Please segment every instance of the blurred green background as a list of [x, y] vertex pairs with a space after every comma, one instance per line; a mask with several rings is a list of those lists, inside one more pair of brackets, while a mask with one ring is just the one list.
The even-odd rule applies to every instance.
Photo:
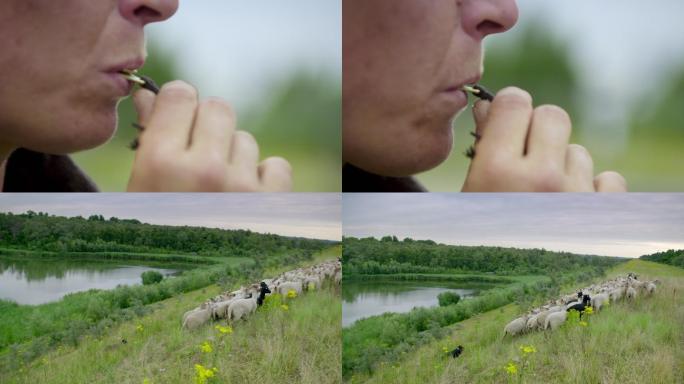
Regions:
[[[533, 96], [535, 105], [556, 104], [567, 110], [573, 119], [572, 141], [586, 147], [592, 153], [596, 173], [608, 170], [618, 171], [627, 179], [629, 191], [684, 191], [684, 65], [684, 29], [678, 19], [684, 12], [684, 2], [673, 0], [660, 0], [657, 7], [648, 2], [608, 0], [600, 4], [586, 0], [563, 4], [538, 0], [519, 0], [520, 18], [516, 27], [503, 35], [491, 36], [486, 39], [485, 71], [481, 83], [493, 91], [512, 85], [526, 89]], [[463, 154], [473, 140], [468, 133], [473, 129], [470, 107], [455, 120], [454, 150], [449, 159], [439, 167], [418, 176], [430, 191], [454, 191], [460, 189], [470, 163]], [[658, 24], [656, 28], [644, 26], [649, 20]]]
[[[219, 96], [229, 101], [237, 111], [239, 129], [251, 132], [259, 142], [262, 159], [269, 156], [283, 156], [293, 165], [295, 191], [332, 192], [341, 190], [341, 0], [321, 2], [314, 0], [299, 0], [296, 8], [278, 0], [236, 1], [207, 0], [202, 2], [181, 2], [178, 13], [167, 22], [147, 26], [149, 57], [141, 73], [152, 77], [159, 85], [178, 78], [187, 81], [199, 88], [200, 98]], [[135, 154], [127, 147], [137, 134], [131, 123], [137, 120], [130, 97], [121, 103], [119, 109], [119, 127], [114, 137], [105, 145], [73, 156], [76, 161], [95, 181], [102, 191], [125, 191]]]

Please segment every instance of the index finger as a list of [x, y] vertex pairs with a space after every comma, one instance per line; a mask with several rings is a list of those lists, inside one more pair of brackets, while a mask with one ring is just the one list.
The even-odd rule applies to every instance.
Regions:
[[482, 135], [478, 148], [478, 153], [486, 156], [496, 153], [504, 153], [514, 157], [522, 157], [525, 150], [525, 144], [533, 110], [531, 96], [526, 92], [516, 87], [509, 87], [499, 91], [489, 107], [485, 124], [481, 129]]
[[174, 81], [166, 84], [162, 87], [156, 98], [153, 110], [145, 130], [143, 134], [145, 141], [151, 141], [157, 143], [163, 143], [175, 149], [185, 149], [189, 146], [190, 135], [192, 128], [198, 103], [196, 88], [182, 81]]

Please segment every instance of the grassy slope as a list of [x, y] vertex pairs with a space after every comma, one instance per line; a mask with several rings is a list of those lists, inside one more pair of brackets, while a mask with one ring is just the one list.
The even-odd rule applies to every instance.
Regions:
[[[341, 383], [340, 361], [341, 357], [341, 304], [338, 290], [334, 287], [301, 296], [291, 301], [287, 312], [277, 307], [271, 310], [259, 310], [249, 321], [236, 324], [232, 334], [223, 336], [210, 325], [191, 332], [181, 330], [180, 321], [183, 313], [207, 298], [219, 293], [219, 287], [212, 286], [153, 304], [155, 310], [149, 315], [113, 327], [107, 336], [99, 339], [87, 338], [77, 348], [63, 347], [49, 353], [29, 366], [12, 372], [0, 372], [0, 383], [34, 383], [38, 382], [63, 383], [141, 383], [147, 378], [152, 383], [193, 383], [195, 364], [218, 368], [215, 382], [234, 383], [264, 382], [275, 383], [295, 382], [300, 383]], [[335, 247], [317, 255], [316, 262], [340, 256], [340, 247]], [[211, 353], [202, 352], [199, 346], [208, 339], [214, 347]], [[142, 332], [135, 328], [142, 324]]]
[[[451, 337], [424, 346], [407, 355], [402, 363], [392, 366], [382, 366], [370, 377], [359, 375], [352, 378], [353, 383], [449, 383], [462, 382], [475, 383], [508, 382], [507, 374], [503, 368], [507, 363], [520, 358], [519, 345], [534, 345], [538, 351], [529, 358], [528, 368], [523, 371], [523, 382], [586, 383], [667, 383], [684, 382], [684, 296], [684, 269], [640, 260], [633, 260], [616, 267], [609, 272], [610, 276], [635, 272], [643, 279], [658, 278], [664, 281], [654, 298], [639, 298], [635, 304], [623, 303], [610, 306], [603, 312], [592, 316], [587, 328], [570, 323], [554, 333], [539, 332], [501, 341], [503, 326], [521, 312], [514, 304], [488, 312], [454, 325]], [[454, 348], [458, 344], [465, 346], [465, 353], [457, 360], [446, 358], [442, 347]]]

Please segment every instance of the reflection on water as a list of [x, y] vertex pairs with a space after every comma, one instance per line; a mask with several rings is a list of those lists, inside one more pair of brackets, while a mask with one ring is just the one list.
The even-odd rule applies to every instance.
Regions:
[[155, 270], [166, 276], [174, 275], [179, 270], [144, 266], [135, 266], [112, 263], [102, 263], [82, 261], [23, 260], [5, 259], [0, 259], [0, 299], [13, 300], [20, 304], [26, 304], [35, 305], [60, 300], [65, 294], [93, 289], [111, 289], [119, 285], [132, 285], [141, 284], [141, 273], [150, 270]]
[[362, 318], [378, 315], [387, 312], [393, 312], [402, 313], [410, 311], [413, 307], [430, 307], [438, 305], [437, 297], [441, 292], [451, 291], [457, 293], [463, 298], [474, 296], [482, 289], [491, 287], [491, 285], [483, 285], [451, 284], [447, 282], [434, 283], [428, 282], [343, 282], [343, 316], [342, 323], [343, 328]]

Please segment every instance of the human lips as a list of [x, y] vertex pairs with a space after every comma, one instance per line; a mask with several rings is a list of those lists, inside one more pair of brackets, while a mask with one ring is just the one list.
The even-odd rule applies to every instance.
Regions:
[[467, 78], [463, 80], [459, 80], [452, 82], [444, 88], [442, 92], [449, 93], [455, 93], [457, 92], [466, 94], [463, 87], [467, 85], [471, 85], [475, 84], [479, 82], [481, 78], [481, 74], [477, 74]]
[[449, 82], [438, 91], [439, 99], [443, 102], [446, 109], [450, 113], [456, 113], [466, 107], [468, 103], [468, 97], [463, 88], [465, 85], [477, 83], [481, 76], [478, 74], [467, 78]]
[[144, 58], [133, 58], [135, 59], [124, 60], [114, 65], [107, 67], [103, 72], [108, 81], [116, 90], [117, 96], [125, 96], [130, 94], [134, 85], [128, 78], [127, 74], [135, 71], [144, 65]]

